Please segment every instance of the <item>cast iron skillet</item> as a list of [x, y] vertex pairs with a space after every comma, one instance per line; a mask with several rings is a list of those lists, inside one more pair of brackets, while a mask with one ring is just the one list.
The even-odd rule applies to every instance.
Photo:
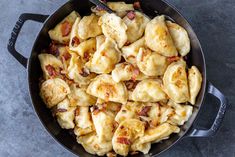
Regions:
[[[46, 15], [24, 13], [20, 16], [12, 32], [8, 45], [8, 50], [28, 71], [28, 84], [30, 96], [35, 110], [42, 123], [49, 133], [61, 144], [66, 148], [75, 154], [81, 157], [90, 157], [94, 156], [87, 153], [82, 146], [77, 143], [75, 138], [69, 131], [61, 129], [57, 122], [52, 116], [51, 112], [46, 107], [39, 95], [39, 78], [42, 74], [38, 58], [40, 51], [48, 46], [50, 41], [47, 31], [52, 28], [71, 12], [75, 9], [82, 16], [90, 14], [90, 7], [93, 5], [87, 0], [71, 0], [58, 9], [55, 13], [50, 16]], [[149, 16], [156, 16], [156, 11], [160, 14], [164, 14], [169, 16], [177, 23], [185, 28], [189, 34], [191, 42], [191, 51], [187, 57], [189, 66], [196, 65], [202, 73], [203, 78], [202, 87], [197, 99], [191, 118], [181, 128], [181, 132], [178, 134], [173, 134], [169, 139], [157, 144], [153, 144], [149, 154], [147, 155], [140, 154], [135, 156], [156, 156], [160, 153], [166, 150], [176, 143], [176, 142], [184, 137], [206, 137], [215, 135], [222, 122], [226, 110], [227, 100], [223, 94], [215, 87], [211, 83], [206, 81], [206, 67], [203, 53], [200, 44], [196, 35], [191, 27], [184, 17], [171, 5], [163, 1], [159, 0], [155, 1], [151, 0], [141, 0], [141, 6], [145, 14]], [[17, 37], [25, 21], [31, 20], [43, 23], [43, 25], [34, 44], [30, 57], [26, 58], [14, 49]], [[216, 113], [216, 117], [212, 125], [209, 129], [203, 130], [198, 129], [193, 125], [196, 118], [200, 109], [206, 93], [208, 93], [220, 100], [218, 113]], [[135, 0], [127, 0], [126, 3], [133, 3]]]

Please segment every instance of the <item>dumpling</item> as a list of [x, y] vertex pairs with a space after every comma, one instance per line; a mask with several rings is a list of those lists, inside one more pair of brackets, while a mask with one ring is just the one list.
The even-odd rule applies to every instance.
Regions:
[[141, 143], [140, 145], [139, 140], [138, 138], [135, 142], [134, 140], [134, 143], [131, 145], [131, 149], [129, 150], [134, 151], [139, 151], [143, 153], [144, 154], [148, 154], [148, 153], [151, 148], [151, 143], [150, 142], [146, 143]]
[[183, 56], [184, 56], [188, 54], [190, 50], [190, 40], [187, 32], [184, 28], [177, 24], [170, 21], [166, 21], [166, 24], [173, 40], [176, 48], [182, 57]]
[[127, 4], [124, 2], [107, 2], [108, 7], [109, 7], [113, 10], [115, 11], [118, 16], [122, 17], [126, 15], [127, 11], [134, 10], [133, 4]]
[[134, 42], [143, 36], [144, 31], [147, 24], [150, 21], [148, 17], [147, 17], [141, 13], [137, 11], [129, 11], [125, 17], [124, 16], [123, 20], [127, 27], [127, 40], [129, 43], [133, 43]]
[[70, 93], [70, 89], [67, 83], [63, 80], [59, 78], [54, 78], [56, 79], [49, 79], [42, 83], [40, 90], [40, 95], [44, 102], [47, 106], [49, 108], [51, 108], [56, 105], [60, 102], [65, 99], [66, 96]]
[[129, 63], [125, 62], [117, 64], [116, 65], [113, 71], [112, 72], [112, 77], [115, 82], [125, 81], [130, 80], [140, 80], [146, 78], [139, 70], [138, 67], [136, 67]]
[[174, 108], [174, 112], [175, 114], [170, 117], [170, 122], [172, 122], [174, 124], [179, 125], [183, 125], [187, 120], [188, 122], [189, 117], [192, 115], [193, 107], [189, 105], [178, 104], [170, 100], [167, 105], [172, 107]]
[[97, 15], [93, 14], [92, 14], [88, 16], [84, 16], [79, 23], [78, 28], [78, 34], [81, 38], [85, 40], [86, 39], [90, 38], [91, 37], [95, 37], [101, 34], [102, 34], [102, 32], [101, 28], [98, 24], [99, 17]]
[[60, 128], [66, 129], [70, 129], [74, 128], [75, 124], [74, 123], [74, 112], [76, 108], [77, 107], [70, 107], [69, 100], [67, 99], [65, 99], [57, 105], [57, 110], [56, 114], [57, 120], [59, 124], [62, 127]]
[[80, 56], [79, 56], [75, 53], [71, 53], [71, 57], [68, 69], [68, 76], [71, 80], [72, 79], [81, 86], [85, 86], [89, 84], [92, 78], [94, 78], [96, 75], [94, 73], [90, 73], [89, 70], [84, 67], [84, 63]]
[[75, 120], [74, 120], [76, 125], [74, 129], [74, 132], [76, 136], [83, 136], [92, 132], [95, 131], [94, 128], [91, 117], [91, 113], [89, 111], [89, 107], [77, 107], [75, 111]]
[[140, 48], [145, 46], [145, 40], [143, 36], [142, 38], [127, 46], [122, 47], [122, 54], [126, 61], [134, 65], [136, 65], [136, 57], [138, 53]]
[[165, 18], [162, 14], [162, 16], [158, 16], [151, 20], [147, 25], [145, 31], [145, 41], [147, 46], [154, 51], [159, 53], [164, 56], [168, 57], [177, 56], [177, 54], [178, 54], [175, 46], [168, 29], [165, 22]]
[[77, 17], [81, 17], [80, 16], [76, 11], [73, 11], [58, 24], [53, 29], [49, 30], [49, 32], [48, 33], [51, 39], [56, 41], [57, 42], [64, 44], [68, 44], [70, 39], [70, 35], [72, 28], [73, 25]]
[[70, 50], [72, 50], [78, 46], [82, 41], [83, 40], [79, 37], [78, 32], [78, 25], [81, 19], [80, 15], [79, 17], [77, 17], [72, 27], [70, 38], [69, 46]]
[[123, 20], [119, 17], [113, 13], [112, 14], [108, 14], [108, 13], [102, 16], [99, 21], [99, 25], [101, 25], [103, 34], [108, 38], [111, 38], [117, 42], [119, 48], [123, 47], [124, 45], [127, 41], [127, 32], [126, 34], [127, 27]]
[[111, 141], [107, 142], [100, 142], [98, 139], [98, 137], [95, 132], [88, 134], [84, 136], [77, 137], [77, 142], [81, 144], [88, 153], [96, 155], [94, 154], [97, 154], [98, 156], [102, 156], [104, 155], [112, 150], [112, 143]]
[[151, 142], [162, 141], [160, 140], [164, 139], [170, 135], [170, 134], [175, 133], [179, 133], [180, 129], [179, 127], [172, 125], [168, 123], [164, 123], [154, 128], [150, 128], [148, 129], [144, 132], [144, 136], [139, 139], [137, 144], [139, 143], [140, 144]]
[[94, 79], [92, 81], [89, 85], [87, 89], [87, 93], [94, 96], [106, 100], [104, 101], [109, 101], [118, 102], [123, 104], [127, 102], [128, 95], [126, 87], [123, 83], [119, 82], [120, 83], [115, 82], [112, 78], [111, 75], [103, 74], [98, 76]]
[[138, 83], [131, 96], [132, 100], [136, 101], [145, 102], [156, 102], [167, 99], [167, 95], [164, 93], [159, 80], [147, 79], [146, 80], [142, 80], [142, 81]]
[[159, 108], [160, 110], [159, 119], [158, 120], [158, 124], [161, 124], [167, 122], [169, 119], [174, 113], [174, 109], [172, 107], [168, 106], [166, 104], [164, 105]]
[[168, 65], [167, 62], [167, 58], [158, 54], [159, 53], [153, 52], [149, 49], [140, 48], [139, 52], [136, 58], [137, 64], [141, 72], [148, 76], [158, 76], [163, 75]]
[[111, 112], [106, 109], [102, 106], [101, 110], [100, 108], [99, 110], [98, 106], [96, 106], [91, 108], [92, 114], [92, 118], [96, 131], [98, 138], [99, 141], [101, 142], [105, 142], [111, 141], [114, 133], [114, 129], [115, 120], [114, 122], [115, 115]]
[[139, 112], [144, 105], [142, 103], [136, 102], [128, 102], [125, 104], [123, 104], [120, 110], [117, 114], [115, 118], [115, 122], [116, 120], [119, 124], [120, 123], [125, 120], [128, 119], [137, 119], [139, 118], [137, 113]]
[[45, 79], [49, 79], [49, 78], [53, 77], [59, 73], [59, 72], [63, 67], [63, 65], [61, 61], [53, 55], [49, 54], [47, 54], [41, 53], [43, 54], [39, 54], [38, 56], [40, 63], [43, 73], [43, 75]]
[[114, 134], [112, 141], [114, 151], [118, 154], [123, 156], [127, 156], [131, 146], [131, 143], [135, 141], [138, 138], [143, 136], [145, 128], [144, 123], [139, 120], [135, 119], [126, 119], [126, 120], [120, 123], [117, 129]]
[[202, 76], [200, 72], [197, 68], [196, 66], [192, 66], [188, 71], [188, 78], [189, 86], [190, 98], [189, 102], [194, 105], [196, 101], [196, 98], [201, 88], [202, 80]]
[[106, 38], [105, 42], [101, 45], [99, 49], [95, 52], [90, 61], [86, 63], [86, 67], [92, 72], [98, 73], [99, 74], [106, 73], [110, 73], [114, 68], [116, 63], [118, 63], [121, 59], [121, 53], [116, 44], [115, 41], [110, 38]]
[[184, 61], [180, 60], [181, 61], [174, 62], [170, 64], [167, 68], [165, 73], [163, 77], [163, 82], [165, 90], [165, 91], [167, 94], [174, 102], [179, 103], [183, 103], [188, 101], [189, 99], [189, 94], [187, 77], [186, 70], [186, 64]]
[[[123, 17], [127, 14], [127, 11], [134, 10], [133, 4], [127, 4], [124, 2], [107, 2], [107, 6], [113, 10], [118, 16]], [[106, 13], [108, 13], [105, 10], [99, 7], [93, 7], [95, 8], [91, 8], [92, 12], [94, 12], [96, 15], [101, 16], [105, 14]]]
[[95, 38], [91, 38], [82, 42], [76, 47], [71, 50], [74, 51], [75, 51], [81, 58], [84, 62], [88, 62], [93, 55], [96, 50], [96, 40]]
[[74, 85], [75, 86], [71, 86], [71, 92], [68, 96], [68, 97], [70, 101], [71, 106], [91, 106], [95, 104], [96, 102], [96, 98], [86, 93], [86, 89], [77, 87]]

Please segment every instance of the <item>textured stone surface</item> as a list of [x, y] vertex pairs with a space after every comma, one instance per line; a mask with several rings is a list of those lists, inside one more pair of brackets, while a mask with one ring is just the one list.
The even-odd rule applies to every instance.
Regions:
[[[235, 1], [233, 0], [174, 0], [167, 0], [177, 7], [180, 11], [189, 21], [194, 29], [200, 40], [204, 51], [207, 64], [207, 77], [215, 85], [227, 96], [230, 102], [223, 124], [217, 135], [211, 138], [199, 138], [192, 139], [186, 138], [182, 140], [168, 151], [160, 155], [160, 157], [166, 157], [170, 156], [179, 157], [235, 157], [235, 126], [234, 122], [235, 116], [235, 110], [234, 106], [235, 98], [235, 28]], [[0, 47], [1, 51], [0, 56], [0, 140], [0, 156], [3, 157], [55, 157], [60, 157], [75, 156], [53, 140], [40, 123], [39, 120], [33, 110], [28, 96], [26, 71], [14, 58], [10, 56], [6, 48], [7, 42], [11, 31], [19, 15], [24, 12], [35, 13], [50, 14], [66, 1], [60, 0], [1, 0], [0, 5], [1, 14], [0, 15]], [[17, 45], [17, 50], [28, 57], [32, 45], [41, 24], [31, 22], [27, 22], [21, 32]], [[209, 97], [205, 103], [204, 108], [205, 113], [200, 120], [202, 125], [206, 125], [210, 124], [211, 117], [216, 111], [214, 108], [216, 101], [212, 101], [212, 97]]]

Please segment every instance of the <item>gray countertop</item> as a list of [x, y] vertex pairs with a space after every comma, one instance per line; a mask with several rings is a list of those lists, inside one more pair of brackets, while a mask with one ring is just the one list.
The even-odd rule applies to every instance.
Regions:
[[[235, 110], [234, 106], [235, 98], [235, 8], [235, 0], [166, 0], [178, 8], [183, 15], [188, 19], [194, 29], [200, 40], [204, 51], [207, 65], [207, 78], [226, 95], [230, 102], [222, 126], [216, 136], [208, 138], [186, 138], [182, 140], [166, 152], [160, 155], [160, 157], [165, 157], [169, 156], [180, 157], [235, 157]], [[64, 0], [0, 0], [0, 7], [1, 12], [0, 17], [1, 20], [0, 25], [0, 95], [0, 157], [58, 157], [75, 156], [66, 150], [51, 137], [42, 126], [33, 110], [27, 90], [27, 78], [26, 71], [7, 51], [6, 46], [12, 29], [20, 14], [25, 12], [34, 13], [51, 14], [66, 1]], [[25, 56], [29, 56], [31, 48], [41, 24], [31, 22], [27, 22], [22, 30], [16, 46], [18, 51], [22, 52]], [[206, 127], [213, 120], [213, 116], [216, 112], [215, 107], [218, 102], [214, 100], [215, 98], [208, 96], [203, 108], [204, 113], [200, 119], [200, 126]]]

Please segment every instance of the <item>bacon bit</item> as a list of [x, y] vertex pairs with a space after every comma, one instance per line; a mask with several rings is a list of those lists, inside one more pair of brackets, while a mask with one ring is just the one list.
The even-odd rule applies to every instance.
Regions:
[[55, 111], [60, 112], [67, 112], [67, 109], [59, 108]]
[[79, 116], [80, 115], [80, 111], [79, 108], [76, 108], [75, 113], [74, 111], [75, 116]]
[[124, 137], [118, 137], [117, 140], [118, 143], [129, 145], [131, 144], [131, 142], [128, 138]]
[[75, 37], [72, 38], [72, 40], [71, 44], [73, 47], [77, 47], [80, 43], [80, 42], [79, 38], [75, 36]]
[[126, 81], [125, 84], [128, 90], [133, 91], [138, 83], [138, 81], [134, 81], [130, 80], [131, 81]]
[[125, 126], [120, 126], [120, 129], [123, 129], [124, 127]]
[[48, 74], [52, 77], [54, 77], [58, 75], [57, 71], [55, 69], [52, 65], [48, 64], [50, 65], [46, 65], [46, 67], [45, 67], [48, 72]]
[[128, 46], [132, 43], [128, 41], [124, 44], [124, 46]]
[[52, 42], [51, 44], [50, 42], [49, 49], [49, 53], [56, 56], [59, 56], [59, 50], [57, 45], [56, 45]]
[[130, 155], [136, 155], [140, 153], [136, 151], [135, 151], [131, 152], [130, 151]]
[[64, 21], [61, 25], [61, 32], [63, 37], [65, 37], [69, 35], [71, 31], [72, 27], [71, 23], [67, 21]]
[[140, 116], [147, 116], [147, 113], [150, 111], [151, 107], [152, 106], [146, 106], [142, 108], [142, 110], [137, 114]]
[[135, 10], [141, 9], [140, 3], [141, 2], [138, 1], [134, 2], [133, 7], [134, 5], [134, 9], [137, 9]]
[[116, 157], [118, 155], [114, 152], [109, 152], [105, 155], [107, 155], [107, 157]]
[[135, 81], [138, 75], [140, 74], [140, 70], [137, 68], [136, 67], [133, 71], [133, 75], [131, 79], [131, 80]]
[[179, 60], [181, 58], [177, 56], [172, 56], [174, 57], [168, 57], [167, 60], [170, 64], [171, 63]]
[[83, 57], [86, 62], [88, 62], [90, 57], [90, 54], [87, 52], [85, 52], [84, 55], [84, 57]]
[[134, 19], [136, 15], [134, 11], [130, 11], [127, 13], [127, 17], [131, 20], [133, 20]]
[[66, 61], [70, 59], [71, 57], [70, 53], [66, 52], [62, 55], [63, 57]]
[[82, 68], [80, 73], [79, 74], [84, 77], [90, 76], [88, 75], [90, 74], [88, 70], [84, 68]]
[[94, 105], [93, 108], [93, 112], [92, 110], [93, 115], [97, 115], [100, 111], [98, 107], [99, 106]]

